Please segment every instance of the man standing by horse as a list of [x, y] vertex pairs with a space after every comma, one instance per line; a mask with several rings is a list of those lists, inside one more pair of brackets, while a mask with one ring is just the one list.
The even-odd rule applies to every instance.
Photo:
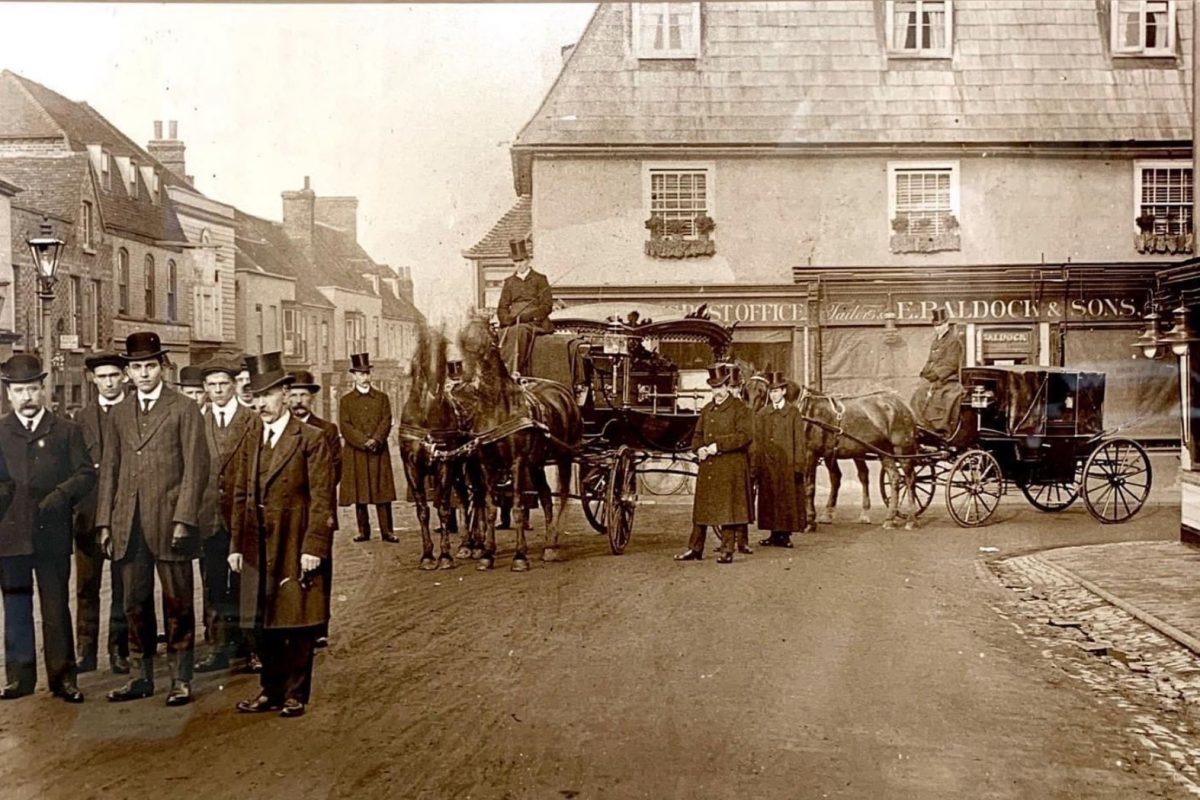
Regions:
[[773, 371], [765, 375], [768, 388], [768, 402], [756, 413], [753, 455], [753, 464], [757, 485], [757, 525], [760, 530], [770, 531], [770, 537], [759, 541], [759, 545], [792, 548], [791, 532], [803, 530], [806, 524], [804, 505], [801, 500], [803, 463], [804, 425], [797, 407], [786, 398], [789, 382], [783, 372]]
[[717, 560], [720, 564], [732, 563], [736, 539], [748, 537], [748, 526], [751, 519], [751, 493], [749, 451], [753, 442], [754, 426], [753, 414], [745, 403], [732, 394], [730, 389], [736, 374], [730, 366], [721, 364], [709, 368], [708, 384], [713, 390], [713, 399], [702, 409], [692, 440], [692, 446], [700, 463], [696, 483], [693, 511], [693, 535], [686, 552], [674, 558], [681, 561], [700, 560], [703, 556], [703, 529], [709, 525], [721, 530], [722, 553]]
[[397, 499], [388, 440], [393, 421], [390, 400], [386, 394], [370, 385], [371, 366], [368, 353], [351, 354], [350, 374], [355, 387], [341, 399], [339, 407], [339, 425], [345, 444], [342, 481], [340, 487], [340, 506], [355, 505], [358, 534], [352, 541], [361, 543], [370, 539], [370, 520], [367, 505], [372, 504], [376, 506], [382, 541], [390, 543], [399, 542], [393, 531], [392, 503]]
[[505, 279], [496, 312], [500, 327], [500, 349], [511, 376], [527, 375], [535, 338], [539, 335], [554, 332], [554, 325], [548, 318], [553, 308], [553, 296], [546, 276], [532, 269], [532, 261], [526, 239], [510, 241], [510, 251], [515, 267], [514, 274]]
[[913, 398], [912, 407], [916, 417], [932, 430], [943, 435], [951, 435], [957, 426], [961, 402], [964, 392], [960, 379], [960, 372], [964, 358], [963, 343], [953, 331], [947, 312], [943, 309], [935, 309], [930, 318], [935, 334], [926, 363], [920, 374], [924, 382], [918, 389]]

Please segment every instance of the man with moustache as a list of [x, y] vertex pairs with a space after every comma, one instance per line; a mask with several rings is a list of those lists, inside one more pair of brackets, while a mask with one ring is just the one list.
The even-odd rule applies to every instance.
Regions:
[[388, 441], [392, 420], [392, 412], [388, 396], [370, 385], [371, 366], [368, 353], [351, 354], [350, 374], [355, 387], [341, 399], [339, 407], [339, 427], [346, 444], [342, 466], [344, 479], [340, 485], [340, 505], [355, 505], [358, 534], [352, 541], [362, 542], [370, 539], [370, 520], [367, 505], [375, 504], [383, 542], [396, 543], [400, 540], [393, 533], [392, 503], [396, 500], [395, 484]]
[[[100, 595], [106, 560], [95, 535], [95, 518], [97, 494], [94, 488], [75, 509], [75, 552], [77, 623], [76, 635], [79, 654], [78, 673], [94, 671], [98, 666], [98, 643], [101, 612]], [[80, 425], [92, 463], [99, 470], [105, 441], [105, 426], [113, 408], [125, 399], [127, 382], [123, 362], [117, 352], [105, 351], [85, 357], [85, 365], [97, 390], [97, 400], [79, 411], [74, 420]], [[115, 674], [129, 674], [129, 636], [124, 607], [124, 593], [120, 567], [114, 562], [109, 562], [110, 588], [110, 610], [108, 620], [107, 650], [111, 672]]]
[[[208, 656], [196, 663], [195, 671], [203, 673], [227, 669], [241, 638], [238, 624], [239, 580], [230, 570], [227, 562], [231, 533], [232, 502], [236, 472], [235, 455], [238, 449], [257, 435], [261, 424], [257, 414], [242, 406], [236, 399], [236, 376], [243, 366], [238, 362], [216, 357], [200, 367], [204, 384], [210, 403], [204, 422], [204, 430], [209, 453], [210, 467], [203, 506], [201, 569], [206, 637], [212, 648]], [[249, 667], [254, 672], [256, 659], [251, 653]]]
[[95, 469], [79, 426], [45, 408], [47, 394], [41, 360], [34, 355], [16, 354], [0, 366], [0, 377], [14, 412], [0, 419], [0, 589], [3, 595], [5, 631], [5, 666], [7, 685], [0, 689], [0, 700], [11, 700], [31, 694], [36, 686], [36, 667], [33, 598], [35, 575], [42, 619], [43, 652], [51, 693], [69, 703], [80, 703], [84, 699], [76, 684], [76, 664], [69, 603], [73, 509], [95, 486]]
[[[332, 531], [338, 531], [337, 504], [336, 489], [341, 480], [342, 446], [337, 424], [317, 417], [311, 410], [312, 403], [321, 390], [312, 373], [306, 370], [299, 370], [292, 373], [292, 381], [288, 395], [288, 403], [291, 414], [300, 421], [316, 428], [322, 432], [332, 460], [334, 476], [334, 492], [330, 499], [330, 506], [332, 513]], [[315, 644], [318, 649], [328, 645], [328, 620], [318, 633]], [[321, 568], [326, 577], [327, 585], [331, 585], [332, 573], [332, 546], [329, 555], [324, 561]], [[326, 616], [331, 617], [331, 609], [329, 605], [332, 595], [330, 590], [326, 595], [327, 603]]]
[[287, 407], [286, 386], [291, 377], [283, 370], [281, 353], [274, 351], [251, 361], [250, 391], [255, 395], [263, 432], [251, 445], [241, 449], [233, 508], [234, 528], [228, 561], [231, 569], [242, 576], [241, 608], [242, 624], [260, 627], [260, 652], [263, 662], [260, 691], [257, 697], [236, 704], [241, 713], [276, 711], [283, 717], [301, 717], [310, 698], [315, 637], [328, 620], [328, 579], [321, 565], [328, 558], [332, 540], [334, 466], [322, 431], [293, 417]]
[[136, 332], [127, 337], [123, 360], [137, 391], [112, 411], [101, 464], [96, 521], [102, 548], [121, 565], [132, 652], [137, 656], [136, 676], [122, 687], [107, 693], [109, 701], [120, 702], [150, 697], [154, 692], [154, 665], [156, 634], [154, 579], [157, 572], [163, 595], [167, 654], [173, 681], [166, 702], [170, 707], [191, 703], [195, 630], [193, 560], [198, 556], [202, 505], [210, 465], [202, 418], [197, 405], [165, 385], [162, 375], [166, 356], [156, 332]]

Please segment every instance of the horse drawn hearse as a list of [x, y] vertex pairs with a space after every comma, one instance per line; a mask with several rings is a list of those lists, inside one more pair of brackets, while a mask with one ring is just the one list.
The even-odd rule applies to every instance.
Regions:
[[[1068, 509], [1081, 495], [1089, 514], [1104, 524], [1129, 521], [1142, 507], [1150, 491], [1152, 475], [1148, 455], [1139, 443], [1103, 428], [1105, 377], [1103, 373], [1044, 367], [1018, 366], [965, 367], [960, 375], [965, 390], [957, 427], [950, 435], [942, 435], [918, 426], [912, 495], [901, 493], [921, 514], [931, 503], [939, 487], [943, 488], [946, 508], [957, 524], [968, 528], [988, 523], [1010, 483], [1016, 486], [1035, 508], [1049, 513]], [[881, 472], [880, 492], [888, 498], [892, 482]]]

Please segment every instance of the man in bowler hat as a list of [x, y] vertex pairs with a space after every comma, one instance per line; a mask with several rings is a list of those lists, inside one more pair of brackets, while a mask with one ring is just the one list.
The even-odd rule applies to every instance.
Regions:
[[500, 349], [510, 373], [527, 375], [534, 341], [537, 335], [554, 332], [554, 326], [548, 317], [553, 309], [553, 296], [546, 276], [532, 269], [528, 239], [510, 241], [510, 253], [515, 266], [514, 274], [505, 279], [497, 307], [497, 318], [501, 328]]
[[189, 365], [181, 368], [177, 385], [182, 394], [192, 400], [203, 410], [206, 406], [207, 398], [203, 378], [203, 372], [200, 366]]
[[310, 695], [315, 638], [328, 619], [328, 575], [320, 568], [329, 555], [332, 539], [334, 469], [323, 431], [298, 421], [289, 411], [285, 392], [290, 376], [283, 370], [281, 354], [275, 351], [251, 361], [251, 388], [262, 424], [262, 434], [239, 452], [240, 462], [234, 500], [234, 531], [228, 559], [230, 568], [242, 576], [241, 609], [242, 624], [260, 626], [259, 650], [263, 661], [260, 694], [236, 705], [243, 714], [277, 711], [283, 717], [303, 716]]
[[341, 398], [339, 409], [339, 426], [345, 443], [340, 490], [340, 506], [354, 505], [358, 532], [353, 541], [362, 542], [370, 539], [370, 520], [367, 505], [372, 504], [376, 506], [381, 536], [384, 542], [395, 543], [399, 541], [393, 532], [392, 503], [396, 498], [395, 485], [388, 440], [393, 417], [388, 395], [370, 386], [371, 367], [368, 353], [351, 354], [350, 376], [354, 382], [354, 388]]
[[167, 655], [173, 681], [165, 702], [174, 707], [191, 702], [195, 629], [193, 561], [198, 555], [202, 506], [210, 465], [202, 418], [197, 405], [165, 385], [163, 372], [166, 355], [155, 332], [136, 332], [127, 337], [123, 360], [137, 391], [112, 411], [100, 469], [96, 522], [102, 547], [122, 568], [132, 653], [138, 658], [134, 677], [127, 684], [107, 694], [109, 701], [118, 702], [145, 698], [154, 694], [154, 660], [156, 647], [155, 578], [156, 572], [162, 588]]
[[[95, 523], [97, 493], [95, 487], [75, 509], [75, 558], [76, 580], [78, 671], [84, 673], [97, 669], [102, 577], [107, 570], [110, 576], [110, 608], [108, 618], [107, 652], [110, 670], [115, 674], [127, 674], [129, 670], [129, 641], [128, 626], [124, 608], [124, 589], [119, 565], [111, 561], [105, 569], [106, 558], [96, 538]], [[97, 390], [97, 400], [80, 410], [74, 419], [80, 425], [90, 457], [96, 469], [100, 468], [105, 440], [105, 426], [113, 408], [125, 400], [127, 382], [122, 358], [116, 352], [104, 351], [85, 357], [85, 365]]]
[[17, 353], [0, 366], [0, 375], [14, 412], [0, 419], [0, 587], [4, 600], [6, 685], [0, 691], [0, 700], [10, 700], [33, 693], [36, 682], [36, 668], [33, 599], [35, 576], [42, 618], [43, 653], [51, 692], [69, 703], [80, 703], [84, 699], [76, 684], [76, 663], [69, 602], [73, 509], [95, 486], [95, 469], [78, 425], [46, 409], [45, 372], [37, 356]]
[[964, 393], [959, 377], [964, 358], [964, 344], [954, 332], [947, 312], [943, 309], [934, 309], [929, 319], [934, 329], [934, 336], [926, 363], [920, 374], [923, 383], [913, 396], [912, 408], [918, 420], [931, 429], [945, 435], [951, 435], [958, 422], [961, 401]]
[[[321, 431], [331, 456], [334, 474], [333, 491], [330, 501], [330, 506], [333, 512], [332, 531], [338, 530], [336, 489], [341, 480], [342, 462], [342, 444], [337, 425], [314, 415], [311, 407], [321, 388], [312, 373], [306, 370], [299, 370], [292, 373], [292, 381], [288, 395], [288, 402], [290, 413], [301, 422], [314, 427]], [[328, 643], [328, 621], [318, 633], [316, 644], [317, 648], [325, 647]], [[324, 560], [322, 567], [327, 582], [331, 582], [332, 574], [332, 547], [329, 556]], [[326, 596], [328, 603], [333, 594], [327, 591]], [[331, 610], [328, 606], [325, 613], [329, 616]]]

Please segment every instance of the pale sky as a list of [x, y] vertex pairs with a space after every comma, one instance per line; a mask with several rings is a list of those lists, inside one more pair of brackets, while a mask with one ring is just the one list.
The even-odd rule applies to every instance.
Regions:
[[73, 100], [86, 101], [143, 147], [152, 136], [154, 119], [176, 119], [187, 150], [187, 170], [203, 193], [268, 219], [281, 219], [280, 191], [299, 188], [308, 174], [318, 195], [353, 195], [359, 197], [359, 239], [378, 262], [413, 266], [418, 304], [432, 319], [457, 314], [470, 300], [470, 275], [460, 251], [474, 244], [515, 200], [508, 145], [534, 112], [559, 70], [561, 47], [578, 40], [596, 4], [516, 4], [285, 6], [0, 3], [0, 65], [39, 82]]

